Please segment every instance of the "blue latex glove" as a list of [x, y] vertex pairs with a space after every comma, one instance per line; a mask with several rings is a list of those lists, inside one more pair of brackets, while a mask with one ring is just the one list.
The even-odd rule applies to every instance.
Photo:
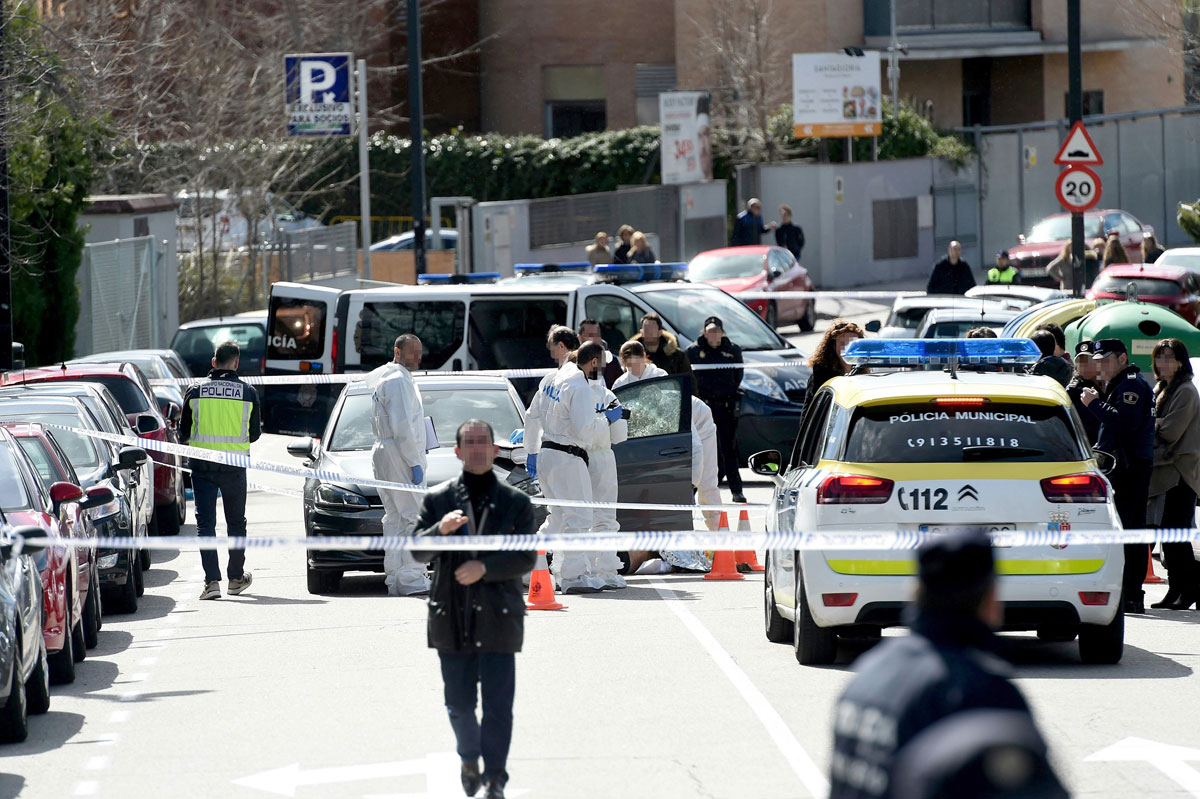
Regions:
[[620, 406], [610, 409], [604, 411], [604, 414], [610, 424], [614, 423], [622, 418], [622, 409]]
[[424, 470], [418, 465], [412, 467], [412, 476], [413, 484], [418, 485], [424, 482]]
[[535, 478], [537, 477], [537, 453], [532, 453], [527, 455], [525, 467], [530, 477]]
[[513, 444], [523, 443], [523, 428], [514, 430], [510, 436], [509, 441], [512, 445]]

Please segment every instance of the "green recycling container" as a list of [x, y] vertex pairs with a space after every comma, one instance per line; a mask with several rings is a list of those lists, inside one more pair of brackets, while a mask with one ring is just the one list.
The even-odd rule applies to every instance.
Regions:
[[1097, 340], [1107, 338], [1117, 338], [1124, 342], [1128, 350], [1130, 361], [1141, 368], [1149, 381], [1153, 382], [1152, 353], [1154, 346], [1163, 338], [1178, 338], [1185, 344], [1191, 357], [1200, 357], [1200, 331], [1172, 310], [1160, 305], [1130, 301], [1119, 301], [1098, 305], [1095, 310], [1064, 327], [1068, 350], [1073, 353], [1077, 343], [1082, 340]]

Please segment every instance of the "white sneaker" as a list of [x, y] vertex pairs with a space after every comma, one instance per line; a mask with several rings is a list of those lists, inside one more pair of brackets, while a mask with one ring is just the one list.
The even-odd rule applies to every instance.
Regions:
[[244, 571], [242, 577], [238, 578], [233, 578], [228, 581], [228, 593], [231, 595], [238, 595], [251, 585], [253, 578], [252, 573], [248, 571]]
[[200, 600], [208, 600], [220, 598], [221, 594], [220, 584], [219, 581], [210, 581], [206, 583], [204, 588], [199, 597]]

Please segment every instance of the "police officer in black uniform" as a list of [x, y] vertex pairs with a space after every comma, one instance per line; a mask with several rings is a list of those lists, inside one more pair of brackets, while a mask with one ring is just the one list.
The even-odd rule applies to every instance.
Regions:
[[1100, 425], [1098, 420], [1087, 410], [1081, 398], [1082, 390], [1090, 388], [1100, 393], [1101, 387], [1098, 381], [1098, 363], [1091, 358], [1092, 341], [1079, 341], [1075, 348], [1075, 374], [1065, 387], [1085, 431], [1089, 442], [1093, 446], [1097, 444]]
[[860, 658], [856, 674], [841, 696], [835, 710], [830, 799], [858, 799], [862, 797], [892, 797], [894, 769], [901, 749], [926, 728], [960, 711], [978, 709], [1009, 710], [1033, 718], [1021, 693], [1008, 679], [1009, 665], [997, 653], [998, 638], [992, 631], [1002, 620], [1002, 609], [995, 597], [995, 575], [990, 538], [978, 528], [957, 530], [926, 542], [918, 552], [919, 587], [914, 612], [908, 619], [912, 635], [887, 640]]
[[[1114, 455], [1118, 461], [1109, 476], [1113, 489], [1116, 508], [1124, 529], [1143, 529], [1154, 457], [1155, 407], [1151, 387], [1141, 375], [1138, 366], [1129, 363], [1126, 346], [1120, 339], [1103, 339], [1092, 342], [1092, 358], [1100, 364], [1100, 376], [1107, 386], [1103, 400], [1095, 389], [1082, 390], [1080, 397], [1086, 408], [1100, 424], [1097, 448]], [[1148, 567], [1149, 549], [1146, 544], [1126, 544], [1123, 578], [1124, 609], [1126, 613], [1144, 613], [1144, 593], [1142, 586]]]
[[687, 350], [687, 357], [692, 366], [721, 365], [728, 367], [719, 369], [703, 369], [695, 371], [696, 395], [709, 406], [717, 432], [718, 446], [718, 480], [727, 479], [733, 502], [746, 503], [740, 472], [740, 457], [737, 446], [736, 435], [740, 398], [739, 389], [744, 370], [731, 365], [743, 363], [742, 349], [725, 335], [722, 319], [710, 315], [705, 321], [701, 336]]

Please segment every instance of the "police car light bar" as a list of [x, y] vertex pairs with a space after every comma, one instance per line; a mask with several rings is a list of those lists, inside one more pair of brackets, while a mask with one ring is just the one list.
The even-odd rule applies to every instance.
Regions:
[[494, 283], [502, 277], [499, 272], [481, 272], [466, 274], [420, 274], [417, 279], [418, 285], [432, 285], [469, 284]]
[[590, 262], [568, 262], [564, 263], [523, 263], [515, 264], [513, 268], [517, 276], [525, 276], [541, 274], [550, 274], [564, 272], [587, 272], [591, 267]]
[[687, 263], [653, 263], [651, 264], [613, 264], [596, 266], [595, 271], [597, 279], [604, 282], [618, 283], [652, 281], [657, 280], [670, 281], [687, 279]]
[[1036, 363], [1041, 356], [1037, 346], [1029, 339], [972, 339], [859, 339], [850, 343], [842, 357], [848, 363], [867, 366], [978, 365], [1012, 365]]

